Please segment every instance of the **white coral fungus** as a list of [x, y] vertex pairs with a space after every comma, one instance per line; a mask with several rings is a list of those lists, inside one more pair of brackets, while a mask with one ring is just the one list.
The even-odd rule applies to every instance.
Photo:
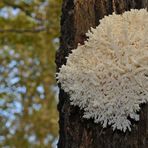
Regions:
[[113, 130], [118, 129], [125, 132], [127, 129], [131, 132], [131, 123], [129, 117], [137, 121], [139, 120], [139, 115], [138, 113], [140, 109], [139, 105], [148, 102], [148, 25], [148, 12], [144, 9], [139, 10], [134, 10], [128, 11], [120, 15], [114, 14], [107, 16], [100, 21], [100, 25], [96, 27], [96, 29], [91, 28], [91, 32], [90, 30], [87, 34], [88, 38], [84, 45], [78, 45], [77, 49], [73, 50], [69, 56], [67, 60], [67, 64], [62, 66], [59, 73], [57, 74], [58, 82], [60, 82], [62, 87], [70, 96], [71, 104], [79, 107], [84, 110], [84, 118], [90, 119], [90, 118], [94, 119], [94, 123], [101, 123], [103, 127], [107, 127], [107, 125], [111, 125], [113, 128]]

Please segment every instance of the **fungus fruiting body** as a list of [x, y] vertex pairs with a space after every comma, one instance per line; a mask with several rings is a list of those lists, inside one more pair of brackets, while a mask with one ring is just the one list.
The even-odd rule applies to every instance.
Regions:
[[95, 28], [96, 29], [90, 28], [92, 29], [85, 34], [89, 37], [88, 38], [84, 45], [78, 45], [77, 49], [72, 50], [72, 52], [68, 57], [66, 65], [62, 65], [60, 71], [57, 75], [58, 80], [61, 84], [61, 86], [70, 96], [71, 104], [79, 107], [84, 110], [84, 118], [90, 119], [90, 118], [94, 119], [94, 123], [101, 123], [105, 129], [108, 125], [112, 126], [113, 130], [117, 129], [122, 131], [131, 130], [131, 125], [130, 118], [138, 122], [139, 118], [140, 104], [147, 103], [148, 101], [148, 26], [147, 28], [148, 20], [148, 13], [145, 9], [137, 10], [136, 9], [123, 13], [122, 15], [118, 15], [114, 13], [112, 15], [106, 16], [100, 21], [100, 25]]

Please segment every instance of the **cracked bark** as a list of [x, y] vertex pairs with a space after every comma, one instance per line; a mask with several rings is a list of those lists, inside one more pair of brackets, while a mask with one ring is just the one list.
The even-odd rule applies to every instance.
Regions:
[[[101, 125], [93, 123], [93, 120], [87, 120], [82, 118], [83, 112], [77, 107], [70, 106], [69, 97], [62, 89], [60, 89], [58, 109], [59, 111], [59, 127], [60, 125], [59, 137], [58, 148], [148, 148], [148, 105], [143, 105], [140, 114], [140, 121], [136, 122], [132, 121], [132, 132], [128, 132], [124, 133], [117, 131], [113, 132], [111, 128], [103, 129]], [[147, 7], [147, 0], [86, 0], [64, 0], [63, 2], [61, 24], [61, 29], [60, 48], [57, 52], [56, 56], [57, 72], [60, 66], [66, 63], [66, 57], [70, 53], [72, 49], [76, 48], [78, 43], [83, 44], [86, 39], [85, 34], [90, 27], [94, 27], [98, 25], [100, 19], [104, 17], [104, 15], [110, 15], [113, 11], [119, 14], [132, 8], [138, 9]]]

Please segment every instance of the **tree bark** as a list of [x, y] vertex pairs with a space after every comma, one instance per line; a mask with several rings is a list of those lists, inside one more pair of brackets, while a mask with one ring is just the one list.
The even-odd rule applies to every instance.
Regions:
[[[93, 120], [87, 120], [83, 118], [82, 119], [83, 113], [78, 107], [74, 107], [70, 105], [69, 96], [61, 89], [60, 89], [58, 109], [59, 111], [59, 127], [60, 125], [59, 137], [58, 148], [148, 148], [148, 105], [141, 105], [140, 120], [141, 121], [137, 122], [132, 121], [132, 131], [124, 133], [116, 130], [114, 133], [110, 127], [103, 129], [101, 125], [93, 123]], [[63, 2], [61, 24], [61, 29], [60, 48], [57, 52], [56, 56], [57, 72], [60, 66], [66, 63], [66, 57], [70, 53], [72, 49], [76, 48], [78, 43], [83, 44], [86, 38], [85, 34], [90, 27], [94, 27], [98, 25], [100, 19], [107, 15], [112, 14], [113, 11], [119, 14], [132, 8], [138, 9], [147, 7], [147, 0], [64, 0]]]

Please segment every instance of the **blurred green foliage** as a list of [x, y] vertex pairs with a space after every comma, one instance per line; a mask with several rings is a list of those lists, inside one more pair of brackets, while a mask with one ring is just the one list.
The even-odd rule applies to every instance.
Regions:
[[54, 60], [55, 56], [55, 52], [58, 47], [59, 28], [59, 23], [61, 7], [61, 0], [1, 0], [0, 3], [0, 147], [5, 148], [47, 148], [53, 147], [58, 137], [58, 113], [56, 107], [57, 102], [56, 99], [57, 88], [55, 84], [55, 65]]

